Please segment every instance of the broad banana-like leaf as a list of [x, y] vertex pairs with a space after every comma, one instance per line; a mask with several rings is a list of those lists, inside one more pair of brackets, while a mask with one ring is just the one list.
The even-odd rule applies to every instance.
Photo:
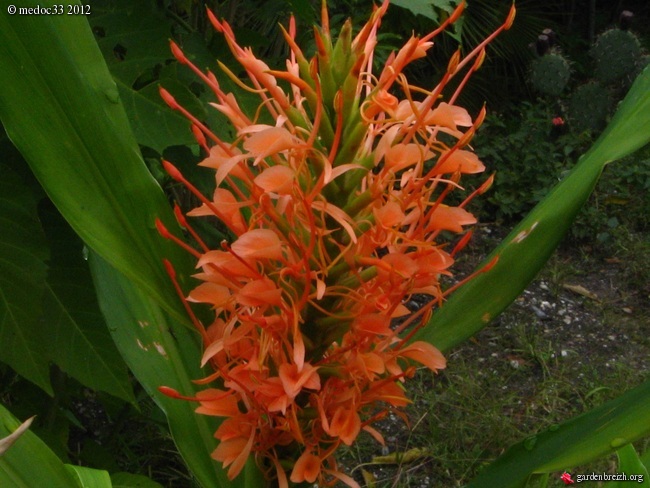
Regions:
[[0, 180], [0, 342], [0, 361], [9, 365], [17, 372], [50, 394], [54, 394], [50, 384], [47, 346], [42, 339], [41, 307], [47, 269], [45, 261], [50, 256], [43, 230], [38, 220], [36, 199], [16, 174], [4, 165], [0, 165], [3, 176]]
[[46, 285], [42, 300], [43, 315], [39, 322], [40, 341], [46, 345], [47, 353], [43, 360], [51, 360], [64, 371], [87, 387], [106, 392], [130, 402], [136, 403], [126, 365], [112, 341], [99, 307], [88, 265], [84, 257], [84, 244], [55, 209], [49, 206], [41, 209], [40, 215], [49, 244], [51, 254]]
[[72, 465], [66, 465], [66, 467], [76, 478], [80, 487], [83, 488], [112, 488], [112, 484], [110, 476], [107, 471]]
[[[83, 260], [82, 251], [83, 244], [56, 211], [50, 207], [37, 209], [38, 190], [24, 183], [23, 178], [9, 168], [0, 166], [3, 176], [0, 187], [0, 314], [0, 361], [7, 363], [17, 372], [52, 395], [50, 384], [50, 361], [86, 386], [109, 393], [129, 401], [134, 401], [126, 366], [112, 342], [98, 308], [87, 263]], [[19, 156], [14, 165], [24, 162]]]
[[650, 433], [650, 380], [640, 386], [627, 392], [621, 396], [594, 409], [589, 412], [563, 423], [513, 446], [502, 456], [483, 470], [479, 474], [466, 488], [519, 488], [525, 486], [529, 476], [538, 473], [561, 472], [576, 466], [588, 463], [620, 449], [630, 443]]
[[[0, 82], [0, 117], [9, 136], [61, 213], [85, 242], [125, 275], [136, 282], [171, 312], [183, 316], [175, 295], [160, 261], [164, 255], [180, 267], [188, 263], [186, 256], [170, 243], [162, 241], [155, 228], [155, 218], [160, 217], [171, 229], [176, 228], [166, 197], [145, 166], [121, 103], [118, 88], [110, 75], [84, 16], [52, 15], [1, 15], [0, 21]], [[51, 1], [41, 5], [52, 5]]]
[[429, 323], [415, 335], [414, 340], [427, 340], [442, 350], [447, 350], [467, 339], [483, 328], [509, 305], [536, 276], [566, 233], [577, 214], [590, 195], [606, 164], [632, 153], [650, 141], [650, 67], [647, 67], [638, 77], [606, 129], [589, 151], [578, 162], [569, 175], [562, 181], [530, 212], [486, 259], [479, 269], [498, 256], [498, 262], [490, 269], [474, 278], [450, 296], [449, 300], [435, 313]]
[[[60, 459], [34, 434], [27, 429], [8, 449], [0, 458], [0, 486], [16, 488], [74, 488], [81, 487], [75, 475], [69, 471]], [[0, 404], [0, 439], [8, 436], [18, 429], [21, 424], [4, 406]]]
[[[144, 165], [121, 103], [118, 90], [105, 65], [86, 20], [81, 16], [2, 16], [0, 20], [0, 81], [0, 116], [9, 136], [25, 158], [55, 205], [87, 245], [119, 272], [114, 280], [106, 273], [95, 273], [98, 283], [101, 306], [108, 317], [109, 327], [131, 338], [130, 343], [117, 341], [118, 347], [136, 376], [151, 393], [164, 384], [175, 386], [178, 378], [189, 380], [201, 375], [195, 368], [201, 357], [194, 335], [178, 325], [188, 321], [162, 264], [162, 258], [169, 258], [180, 271], [179, 278], [189, 275], [190, 264], [184, 253], [158, 236], [154, 223], [157, 216], [171, 229], [176, 228], [167, 199]], [[228, 481], [211, 458], [203, 441], [212, 437], [213, 427], [193, 412], [186, 402], [161, 400], [158, 394], [157, 399], [164, 407], [176, 441], [190, 469], [205, 487], [227, 486]], [[174, 371], [169, 376], [156, 373], [146, 361], [159, 355], [157, 343], [167, 352], [165, 372]], [[146, 360], [131, 354], [129, 347], [140, 347], [136, 340], [141, 329], [146, 330], [142, 345], [151, 352]], [[132, 293], [145, 309], [124, 310], [135, 303], [124, 296], [124, 289]], [[175, 320], [169, 320], [158, 307], [165, 309]], [[142, 327], [138, 320], [149, 321], [151, 328]], [[165, 334], [154, 335], [153, 328]], [[114, 314], [111, 305], [117, 298]], [[41, 6], [53, 5], [44, 1]]]

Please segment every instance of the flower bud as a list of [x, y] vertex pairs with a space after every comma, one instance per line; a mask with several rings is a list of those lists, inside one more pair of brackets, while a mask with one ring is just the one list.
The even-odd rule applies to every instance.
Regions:
[[170, 47], [173, 55], [177, 60], [179, 63], [183, 64], [187, 64], [188, 60], [182, 51], [179, 47], [174, 41], [170, 41]]
[[474, 63], [473, 67], [473, 71], [476, 71], [481, 67], [486, 56], [486, 52], [483, 48], [479, 53]]
[[159, 87], [159, 92], [161, 97], [169, 107], [173, 110], [177, 110], [181, 107], [179, 105], [174, 98], [168, 91], [161, 87]]
[[514, 3], [513, 3], [507, 18], [504, 24], [504, 29], [506, 30], [510, 29], [515, 19], [516, 13], [516, 9]]
[[454, 74], [460, 62], [461, 56], [460, 50], [457, 50], [451, 57], [448, 65], [447, 72], [447, 73], [452, 74]]
[[462, 14], [466, 6], [465, 1], [462, 1], [456, 8], [452, 13], [450, 17], [449, 22], [452, 24], [458, 20]]

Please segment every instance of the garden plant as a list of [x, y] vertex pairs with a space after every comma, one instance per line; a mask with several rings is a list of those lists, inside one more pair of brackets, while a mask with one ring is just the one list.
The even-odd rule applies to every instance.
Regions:
[[[207, 19], [231, 51], [214, 71], [206, 71], [174, 40], [167, 46], [176, 61], [172, 66], [199, 79], [217, 117], [209, 115], [189, 89], [173, 85], [155, 90], [173, 112], [156, 112], [163, 128], [141, 127], [135, 136], [123, 105], [151, 103], [133, 95], [123, 80], [110, 74], [88, 22], [83, 16], [1, 16], [0, 21], [0, 120], [41, 186], [22, 184], [24, 170], [3, 166], [1, 287], [0, 360], [51, 395], [50, 362], [87, 387], [135, 403], [131, 374], [164, 413], [177, 448], [199, 486], [241, 486], [360, 485], [335, 457], [342, 446], [352, 446], [363, 432], [384, 443], [377, 421], [409, 404], [409, 380], [421, 365], [433, 371], [454, 367], [443, 355], [484, 328], [520, 294], [557, 247], [596, 184], [603, 168], [650, 142], [650, 68], [639, 74], [605, 130], [567, 174], [472, 273], [451, 285], [454, 257], [470, 244], [475, 217], [465, 207], [490, 190], [494, 175], [480, 178], [486, 168], [472, 150], [473, 137], [485, 118], [486, 108], [473, 115], [457, 104], [460, 92], [489, 55], [489, 43], [517, 21], [514, 4], [497, 29], [470, 52], [456, 51], [435, 86], [415, 87], [407, 78], [407, 65], [426, 56], [439, 35], [462, 20], [464, 1], [440, 17], [438, 29], [409, 39], [397, 51], [376, 63], [382, 20], [392, 8], [386, 0], [372, 10], [363, 26], [345, 22], [333, 37], [326, 1], [321, 4], [319, 26], [314, 28], [314, 55], [299, 47], [295, 20], [280, 28], [289, 53], [284, 66], [272, 68], [238, 40], [231, 26], [208, 9]], [[647, 474], [648, 454], [637, 455], [632, 443], [650, 433], [650, 381], [615, 399], [511, 447], [467, 485], [474, 487], [545, 485], [549, 475], [617, 452], [621, 471]], [[158, 486], [145, 478], [65, 462], [5, 407], [0, 405], [0, 485], [5, 486]], [[83, 243], [83, 248], [56, 218], [42, 228], [36, 213], [36, 194], [44, 191]], [[165, 156], [155, 170], [140, 145], [164, 150], [173, 138], [196, 149]], [[104, 321], [84, 312], [82, 299], [93, 302], [95, 294]], [[415, 293], [428, 299], [415, 312], [404, 305]], [[76, 257], [60, 247], [75, 242]], [[173, 135], [168, 119], [183, 131]], [[132, 65], [120, 65], [126, 78]], [[198, 170], [183, 160], [198, 160]], [[44, 234], [55, 237], [48, 248]], [[157, 180], [168, 182], [167, 194]]]

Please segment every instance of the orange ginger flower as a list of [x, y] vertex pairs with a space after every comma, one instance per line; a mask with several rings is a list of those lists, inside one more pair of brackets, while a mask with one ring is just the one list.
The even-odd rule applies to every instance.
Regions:
[[[191, 217], [217, 216], [232, 235], [219, 249], [208, 249], [177, 208], [178, 221], [196, 238], [200, 252], [168, 233], [158, 221], [160, 234], [177, 242], [197, 258], [197, 279], [201, 281], [183, 300], [205, 345], [202, 363], [214, 371], [198, 384], [215, 384], [197, 394], [197, 413], [225, 418], [215, 435], [220, 441], [212, 456], [227, 468], [230, 479], [237, 476], [252, 453], [261, 467], [283, 487], [290, 482], [316, 482], [324, 486], [339, 480], [353, 487], [357, 483], [338, 469], [333, 455], [340, 444], [351, 445], [363, 429], [382, 443], [384, 439], [371, 425], [389, 410], [403, 408], [409, 401], [400, 383], [414, 374], [414, 362], [435, 372], [446, 367], [445, 357], [432, 344], [408, 340], [452, 289], [442, 290], [439, 278], [448, 274], [455, 253], [468, 242], [468, 232], [450, 253], [439, 239], [441, 231], [460, 233], [477, 220], [463, 207], [491, 185], [491, 177], [457, 207], [445, 205], [445, 196], [460, 187], [461, 175], [483, 172], [484, 166], [468, 146], [486, 112], [482, 111], [474, 118], [455, 102], [458, 92], [443, 102], [442, 90], [451, 79], [462, 73], [461, 88], [483, 60], [486, 44], [513, 23], [514, 7], [504, 24], [468, 55], [454, 54], [439, 84], [428, 90], [411, 86], [402, 71], [432, 48], [435, 36], [460, 17], [464, 3], [432, 34], [411, 38], [398, 53], [391, 55], [380, 73], [373, 73], [373, 53], [381, 20], [389, 4], [385, 0], [353, 39], [350, 22], [346, 22], [336, 43], [331, 38], [325, 1], [322, 8], [322, 27], [315, 30], [317, 54], [309, 61], [296, 44], [294, 19], [283, 33], [291, 51], [286, 71], [275, 71], [238, 44], [229, 25], [208, 12], [211, 23], [224, 36], [232, 52], [247, 73], [251, 84], [245, 84], [224, 66], [219, 65], [238, 85], [260, 96], [260, 107], [252, 115], [243, 112], [232, 93], [224, 93], [215, 75], [198, 70], [172, 41], [172, 53], [206, 83], [218, 100], [211, 105], [227, 117], [238, 133], [233, 141], [224, 141], [161, 89], [163, 100], [187, 117], [206, 157], [199, 165], [214, 170], [217, 187], [211, 197], [203, 196], [171, 163], [164, 161], [165, 169], [200, 199], [202, 205], [186, 213]], [[404, 304], [414, 292], [430, 295], [432, 303], [412, 315]], [[188, 302], [207, 304], [215, 312], [212, 324], [203, 324], [193, 314]], [[161, 388], [168, 395], [185, 399], [171, 389]], [[411, 315], [397, 327], [392, 319]]]

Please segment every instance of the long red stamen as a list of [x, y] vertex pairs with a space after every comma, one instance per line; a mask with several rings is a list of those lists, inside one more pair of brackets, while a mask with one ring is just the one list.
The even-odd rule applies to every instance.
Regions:
[[176, 272], [171, 263], [165, 259], [163, 263], [175, 289], [177, 294], [181, 300], [187, 313], [191, 320], [195, 328], [201, 336], [204, 345], [207, 346], [210, 342], [209, 338], [205, 329], [194, 313], [186, 299], [184, 294], [176, 278]]
[[198, 259], [202, 256], [198, 251], [186, 243], [169, 232], [160, 219], [156, 218], [155, 225], [160, 235], [164, 238], [170, 240], [191, 254]]
[[174, 98], [168, 91], [161, 87], [159, 87], [159, 92], [164, 101], [174, 110], [181, 112], [183, 115], [214, 142], [218, 145], [229, 155], [233, 155], [229, 146], [225, 143], [213, 133], [207, 127], [188, 111], [176, 102]]
[[473, 230], [469, 230], [471, 231], [466, 232], [453, 249], [450, 254], [451, 257], [453, 257], [459, 252], [468, 244], [471, 239], [473, 235]]
[[193, 124], [192, 123], [191, 129], [195, 138], [200, 146], [204, 150], [206, 154], [210, 155], [210, 148], [208, 147], [206, 139], [204, 134], [201, 130], [200, 128]]
[[439, 27], [422, 38], [422, 41], [427, 41], [434, 38], [439, 34], [445, 30], [448, 26], [453, 24], [459, 19], [463, 12], [466, 6], [465, 1], [463, 0], [455, 9], [452, 13]]
[[180, 208], [176, 203], [174, 206], [174, 214], [179, 224], [186, 229], [203, 250], [205, 252], [209, 251], [209, 247], [205, 243], [194, 229], [190, 226]]

